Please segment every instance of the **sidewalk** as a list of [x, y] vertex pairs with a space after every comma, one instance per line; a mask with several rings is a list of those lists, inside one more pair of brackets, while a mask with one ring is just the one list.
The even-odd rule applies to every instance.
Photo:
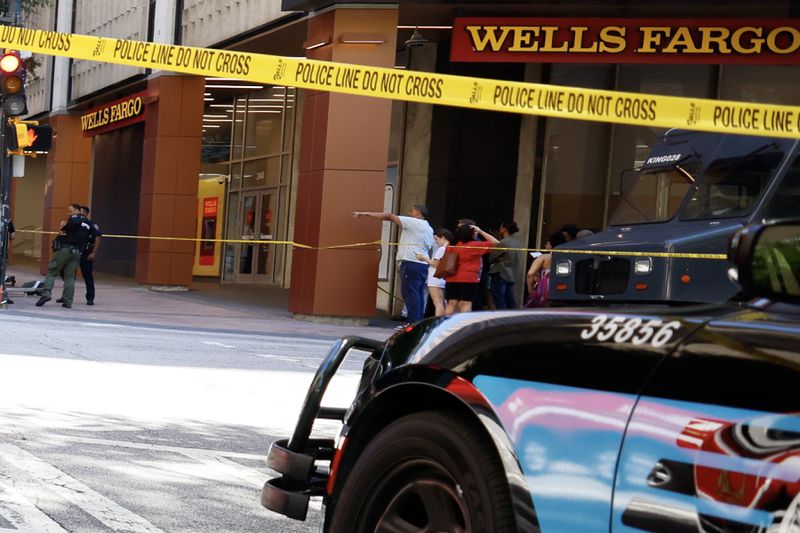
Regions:
[[[26, 296], [16, 291], [9, 293], [15, 303], [0, 313], [11, 313], [81, 321], [92, 320], [120, 324], [130, 324], [174, 328], [198, 328], [230, 332], [267, 333], [297, 337], [336, 338], [350, 334], [383, 340], [393, 333], [392, 329], [397, 323], [384, 316], [371, 319], [369, 326], [350, 326], [316, 323], [294, 319], [288, 309], [288, 290], [258, 285], [236, 285], [220, 284], [217, 279], [194, 281], [188, 292], [158, 292], [137, 284], [130, 278], [95, 272], [96, 293], [95, 306], [86, 306], [84, 285], [80, 277], [76, 283], [75, 299], [70, 310], [54, 302], [62, 293], [62, 282], [57, 278], [52, 300], [42, 307], [34, 307], [39, 296]], [[45, 279], [38, 271], [38, 262], [25, 258], [14, 258], [8, 269], [8, 274], [16, 277], [16, 286], [20, 287], [24, 282]]]

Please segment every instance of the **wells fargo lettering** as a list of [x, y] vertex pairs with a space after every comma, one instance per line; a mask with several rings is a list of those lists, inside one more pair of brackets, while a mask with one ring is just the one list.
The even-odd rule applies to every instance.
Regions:
[[140, 116], [143, 111], [143, 101], [141, 96], [133, 97], [96, 110], [81, 116], [81, 127], [83, 132], [88, 132], [99, 128], [117, 123], [125, 120]]
[[649, 62], [728, 63], [754, 61], [775, 63], [800, 62], [800, 29], [795, 23], [797, 19], [730, 19], [726, 20], [678, 19], [599, 19], [457, 18], [454, 25], [451, 58], [455, 61], [528, 61], [535, 55], [543, 60], [560, 61], [587, 61], [586, 55], [592, 55], [592, 61], [639, 63]]

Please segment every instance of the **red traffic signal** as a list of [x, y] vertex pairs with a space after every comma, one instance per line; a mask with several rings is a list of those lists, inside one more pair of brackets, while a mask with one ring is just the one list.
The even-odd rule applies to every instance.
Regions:
[[9, 52], [4, 54], [0, 58], [0, 70], [4, 74], [13, 74], [17, 72], [23, 65], [21, 57], [15, 52]]
[[7, 52], [0, 57], [0, 75], [3, 79], [0, 82], [0, 93], [2, 94], [3, 108], [8, 116], [17, 116], [27, 113], [26, 98], [24, 93], [25, 77], [25, 65], [18, 52], [11, 52]]

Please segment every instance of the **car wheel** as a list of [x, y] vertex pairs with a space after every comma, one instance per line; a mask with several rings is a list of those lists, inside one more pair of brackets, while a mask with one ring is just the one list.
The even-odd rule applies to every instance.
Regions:
[[346, 480], [333, 510], [329, 531], [334, 533], [345, 532], [361, 533], [386, 532], [511, 532], [517, 530], [510, 493], [502, 464], [494, 447], [476, 426], [460, 415], [448, 412], [429, 411], [404, 416], [389, 425], [367, 444]]

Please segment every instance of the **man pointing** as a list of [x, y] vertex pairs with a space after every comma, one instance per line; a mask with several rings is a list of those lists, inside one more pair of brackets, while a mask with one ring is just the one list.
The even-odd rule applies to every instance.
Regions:
[[428, 212], [427, 207], [423, 205], [415, 205], [410, 210], [408, 216], [402, 216], [391, 213], [381, 212], [365, 212], [357, 211], [353, 212], [354, 218], [369, 217], [392, 222], [402, 228], [399, 240], [396, 258], [399, 268], [401, 291], [407, 310], [409, 322], [414, 323], [423, 318], [426, 301], [425, 291], [428, 269], [428, 263], [418, 260], [416, 256], [420, 254], [430, 257], [431, 250], [434, 245], [433, 229], [427, 220]]

